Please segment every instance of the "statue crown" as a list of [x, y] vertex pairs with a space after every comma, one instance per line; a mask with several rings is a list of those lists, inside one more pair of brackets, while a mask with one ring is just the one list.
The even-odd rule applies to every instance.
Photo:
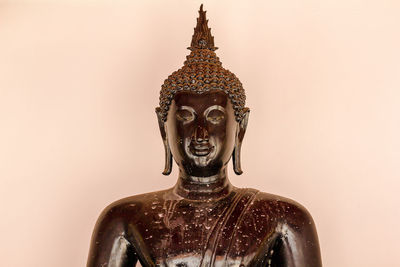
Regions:
[[156, 109], [160, 114], [163, 121], [166, 121], [170, 104], [175, 94], [180, 91], [190, 91], [200, 94], [212, 90], [220, 90], [225, 92], [229, 97], [235, 112], [236, 121], [240, 121], [248, 109], [244, 107], [246, 96], [242, 84], [236, 76], [231, 72], [223, 68], [221, 63], [214, 50], [218, 49], [214, 45], [214, 38], [211, 34], [211, 30], [208, 26], [208, 21], [206, 18], [206, 11], [203, 11], [203, 5], [200, 5], [199, 15], [192, 39], [191, 46], [187, 48], [192, 52], [187, 56], [183, 67], [169, 75], [162, 86], [160, 93], [160, 107]]

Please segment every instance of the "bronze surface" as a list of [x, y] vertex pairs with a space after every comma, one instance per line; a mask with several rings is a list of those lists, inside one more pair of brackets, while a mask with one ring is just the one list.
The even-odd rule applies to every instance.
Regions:
[[[180, 169], [177, 184], [170, 189], [129, 197], [115, 202], [108, 206], [99, 217], [93, 233], [87, 266], [92, 267], [108, 266], [117, 267], [135, 266], [138, 261], [144, 266], [177, 266], [181, 267], [212, 266], [258, 266], [322, 267], [316, 229], [311, 216], [303, 206], [289, 199], [252, 189], [235, 187], [230, 184], [227, 173], [227, 164], [232, 156], [235, 173], [241, 174], [240, 149], [246, 130], [249, 112], [244, 106], [244, 101], [239, 105], [242, 114], [238, 117], [238, 110], [229, 89], [211, 88], [200, 93], [195, 90], [181, 90], [171, 93], [164, 87], [161, 96], [170, 94], [169, 103], [162, 104], [156, 109], [166, 157], [164, 174], [170, 174], [173, 158]], [[201, 35], [195, 33], [192, 44], [193, 50], [206, 55], [214, 52], [214, 44], [210, 34]], [[207, 48], [195, 47], [202, 39], [207, 41], [199, 43]], [[199, 21], [204, 21], [201, 8]]]

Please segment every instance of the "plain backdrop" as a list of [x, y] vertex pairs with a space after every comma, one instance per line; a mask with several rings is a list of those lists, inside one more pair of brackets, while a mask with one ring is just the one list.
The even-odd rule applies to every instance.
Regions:
[[[172, 187], [176, 180], [176, 169], [168, 178], [161, 175], [164, 153], [154, 110], [158, 103], [159, 91], [165, 78], [184, 64], [201, 1], [78, 1], [0, 2], [0, 265], [6, 267], [75, 267], [85, 266], [92, 229], [99, 214], [106, 205], [122, 197]], [[235, 186], [255, 188], [294, 199], [308, 208], [316, 223], [325, 267], [399, 266], [400, 214], [400, 2], [386, 0], [220, 1], [203, 1], [223, 66], [236, 74], [244, 85], [251, 114], [242, 152], [244, 174], [238, 177], [230, 170], [230, 180]]]

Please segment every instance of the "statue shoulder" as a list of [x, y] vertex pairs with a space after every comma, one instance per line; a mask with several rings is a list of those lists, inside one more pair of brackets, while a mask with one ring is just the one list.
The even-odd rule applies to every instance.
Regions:
[[141, 194], [123, 198], [113, 202], [104, 209], [99, 217], [98, 221], [110, 220], [117, 221], [133, 223], [139, 219], [147, 210], [151, 209], [151, 205], [159, 199], [161, 200], [165, 194], [169, 192], [169, 190], [163, 190], [159, 191]]
[[[305, 207], [297, 202], [291, 199], [271, 194], [259, 192], [253, 202], [252, 212], [256, 222], [260, 222], [262, 226], [258, 228], [268, 228], [267, 234], [274, 233], [274, 245], [273, 249], [276, 253], [272, 261], [279, 261], [284, 259], [288, 266], [322, 266], [318, 238], [315, 225], [311, 215]], [[296, 250], [298, 253], [291, 253]]]
[[256, 209], [264, 215], [275, 221], [282, 223], [287, 223], [291, 225], [296, 225], [313, 224], [313, 220], [311, 215], [305, 207], [299, 203], [291, 199], [277, 195], [262, 192], [258, 192], [254, 200], [253, 205], [253, 209]]
[[88, 266], [134, 266], [136, 260], [134, 245], [134, 240], [132, 232], [132, 227], [143, 221], [143, 216], [145, 216], [149, 206], [159, 196], [164, 194], [162, 191], [155, 192], [127, 197], [116, 201], [107, 206], [101, 213], [98, 219], [93, 232], [88, 261]]

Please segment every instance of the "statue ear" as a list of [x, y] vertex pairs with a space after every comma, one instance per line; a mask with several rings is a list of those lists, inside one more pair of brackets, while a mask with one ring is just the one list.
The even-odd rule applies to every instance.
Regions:
[[241, 147], [244, 136], [246, 131], [249, 115], [250, 109], [246, 108], [244, 115], [240, 121], [239, 120], [238, 126], [236, 132], [235, 145], [234, 150], [232, 155], [233, 163], [233, 167], [234, 171], [237, 175], [241, 175], [243, 172], [241, 168]]
[[158, 118], [158, 122], [160, 131], [164, 146], [165, 152], [165, 165], [164, 170], [161, 174], [168, 175], [171, 173], [172, 169], [172, 154], [169, 145], [165, 128], [165, 123], [162, 118], [161, 110], [158, 106], [156, 109], [156, 113]]

